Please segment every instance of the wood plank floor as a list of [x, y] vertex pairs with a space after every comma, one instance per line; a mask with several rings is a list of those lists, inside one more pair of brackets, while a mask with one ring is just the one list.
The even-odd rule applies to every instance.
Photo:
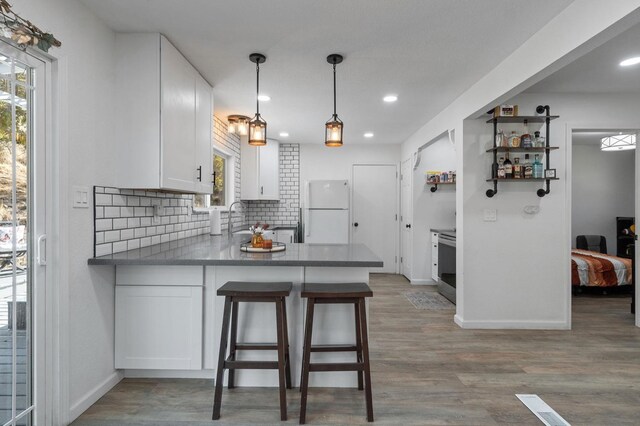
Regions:
[[[416, 310], [402, 294], [406, 291], [431, 291], [424, 288], [412, 286], [403, 278], [395, 275], [372, 275], [371, 285], [375, 292], [370, 307], [370, 339], [372, 362], [374, 410], [377, 425], [540, 425], [539, 421], [515, 398], [514, 393], [537, 393], [572, 425], [640, 425], [640, 329], [635, 328], [627, 297], [574, 297], [572, 331], [462, 330], [453, 323], [453, 310]], [[215, 423], [210, 420], [214, 384], [207, 380], [127, 380], [120, 383], [79, 418], [73, 425], [201, 425], [280, 424], [276, 389], [240, 388], [223, 392], [222, 418]], [[363, 393], [350, 389], [310, 389], [306, 416], [308, 424], [366, 424]], [[288, 392], [289, 423], [297, 424], [300, 394], [295, 390]]]

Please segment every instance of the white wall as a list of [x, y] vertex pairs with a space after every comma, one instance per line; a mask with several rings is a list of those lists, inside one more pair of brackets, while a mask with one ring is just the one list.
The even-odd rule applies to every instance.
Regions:
[[[28, 0], [15, 3], [15, 10], [44, 30], [51, 32], [63, 43], [62, 48], [52, 48], [49, 53], [59, 60], [59, 129], [62, 148], [60, 170], [63, 193], [73, 185], [91, 186], [95, 184], [111, 185], [115, 183], [112, 174], [114, 160], [110, 149], [115, 127], [112, 112], [116, 106], [112, 95], [115, 91], [114, 64], [114, 33], [88, 11], [81, 2], [73, 0]], [[68, 353], [68, 406], [59, 407], [63, 421], [73, 419], [120, 379], [114, 369], [114, 269], [110, 267], [88, 267], [87, 262], [93, 251], [93, 221], [91, 209], [73, 209], [63, 204], [62, 221], [68, 225], [61, 232], [60, 237], [69, 249], [61, 268], [68, 271], [68, 279], [60, 283], [62, 294], [68, 294], [68, 331], [68, 343], [62, 350]], [[67, 410], [71, 410], [71, 418], [66, 418]]]
[[[491, 259], [496, 253], [487, 254], [486, 245], [492, 243], [492, 235], [514, 232], [513, 228], [501, 224], [494, 227], [492, 232], [487, 232], [481, 246], [475, 245], [473, 250], [464, 250], [466, 243], [466, 226], [473, 228], [479, 221], [477, 217], [467, 216], [465, 210], [468, 203], [485, 204], [482, 200], [486, 184], [488, 160], [479, 160], [484, 157], [479, 139], [486, 138], [487, 134], [482, 135], [483, 126], [463, 128], [463, 120], [471, 116], [477, 116], [487, 108], [507, 100], [589, 51], [629, 28], [640, 20], [640, 0], [626, 0], [614, 2], [603, 2], [596, 0], [576, 0], [547, 24], [489, 73], [465, 92], [434, 118], [425, 124], [402, 144], [402, 158], [408, 158], [421, 146], [447, 130], [454, 130], [456, 135], [456, 156], [458, 184], [456, 189], [457, 221], [457, 291], [456, 322], [465, 327], [501, 327], [532, 326], [528, 323], [532, 318], [544, 320], [537, 325], [546, 328], [547, 312], [519, 312], [516, 308], [507, 313], [491, 314], [492, 294], [478, 293], [478, 298], [470, 298], [470, 303], [485, 312], [480, 320], [472, 322], [465, 319], [467, 297], [460, 296], [466, 291], [466, 284], [482, 288], [482, 284], [476, 282], [477, 273], [483, 274], [481, 270], [469, 273], [465, 264], [467, 254], [475, 259]], [[563, 323], [554, 322], [547, 327], [569, 326], [568, 289], [560, 310], [567, 314]], [[507, 264], [522, 257], [517, 251], [509, 251], [503, 261]], [[568, 218], [555, 229], [569, 238]], [[545, 298], [537, 295], [536, 305], [544, 305], [545, 300], [554, 299], [551, 295]], [[477, 161], [487, 161], [481, 171], [476, 169]], [[557, 212], [561, 215], [566, 212], [566, 208]], [[467, 178], [468, 165], [471, 173]], [[555, 315], [556, 320], [563, 316]]]
[[608, 254], [616, 255], [616, 216], [628, 216], [633, 217], [635, 213], [634, 197], [635, 191], [635, 151], [631, 150], [627, 151], [603, 152], [597, 144], [581, 145], [574, 144], [572, 148], [572, 201], [571, 212], [572, 216], [571, 239], [574, 248], [577, 235], [602, 235], [606, 237]]
[[[540, 199], [534, 192], [543, 185], [532, 183], [500, 183], [497, 196], [486, 198], [485, 191], [491, 186], [484, 180], [489, 176], [491, 157], [484, 151], [491, 143], [491, 125], [485, 123], [485, 119], [466, 120], [464, 124], [464, 247], [464, 290], [457, 295], [463, 302], [463, 309], [458, 309], [456, 321], [464, 327], [570, 328], [570, 260], [571, 232], [570, 227], [571, 159], [570, 129], [603, 128], [637, 128], [640, 124], [637, 112], [640, 107], [640, 100], [633, 94], [610, 95], [524, 94], [508, 101], [519, 105], [520, 115], [532, 114], [537, 104], [550, 104], [552, 114], [561, 116], [552, 122], [550, 144], [561, 148], [552, 152], [551, 168], [556, 168], [560, 181], [551, 183], [551, 193]], [[498, 221], [494, 222], [483, 222], [484, 209], [496, 209]], [[537, 206], [540, 210], [538, 214], [530, 215], [524, 212], [524, 206]]]
[[432, 265], [431, 258], [431, 239], [430, 228], [450, 229], [455, 227], [455, 192], [456, 185], [441, 185], [435, 193], [430, 192], [430, 186], [425, 185], [425, 172], [429, 170], [447, 171], [456, 169], [456, 155], [454, 146], [447, 135], [434, 141], [421, 151], [421, 160], [419, 166], [413, 173], [413, 256], [411, 282], [435, 284], [431, 278]]
[[321, 144], [300, 144], [300, 182], [303, 183], [308, 180], [341, 179], [351, 180], [353, 164], [395, 164], [399, 162], [400, 156], [400, 145], [348, 145], [338, 148], [329, 148]]

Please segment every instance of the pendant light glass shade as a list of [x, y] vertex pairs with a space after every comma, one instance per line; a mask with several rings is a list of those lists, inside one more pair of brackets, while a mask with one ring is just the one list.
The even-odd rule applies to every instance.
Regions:
[[256, 114], [249, 123], [249, 133], [248, 144], [254, 146], [262, 146], [266, 145], [267, 135], [267, 122], [260, 116], [259, 109], [259, 101], [258, 97], [259, 93], [259, 72], [260, 64], [265, 62], [267, 58], [263, 55], [258, 53], [254, 53], [250, 55], [250, 61], [256, 64]]
[[343, 122], [338, 117], [336, 110], [336, 65], [343, 61], [343, 57], [338, 54], [332, 54], [327, 57], [327, 62], [333, 65], [333, 91], [334, 111], [330, 120], [325, 123], [325, 145], [328, 147], [339, 147], [343, 145]]
[[240, 136], [244, 136], [248, 135], [248, 128], [249, 118], [245, 116], [239, 115], [231, 115], [227, 117], [228, 125], [228, 133]]
[[267, 124], [265, 120], [263, 120], [260, 114], [256, 114], [253, 119], [249, 123], [249, 137], [248, 144], [254, 146], [262, 146], [266, 145], [266, 140]]
[[343, 145], [342, 139], [343, 131], [343, 122], [339, 119], [337, 115], [333, 115], [332, 117], [326, 124], [325, 145], [331, 147], [339, 147]]

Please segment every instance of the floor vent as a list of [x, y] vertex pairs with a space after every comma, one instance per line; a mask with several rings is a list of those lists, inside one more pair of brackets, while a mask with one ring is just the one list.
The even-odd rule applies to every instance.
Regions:
[[547, 426], [570, 426], [570, 424], [565, 420], [554, 410], [539, 397], [534, 394], [516, 394], [516, 397]]

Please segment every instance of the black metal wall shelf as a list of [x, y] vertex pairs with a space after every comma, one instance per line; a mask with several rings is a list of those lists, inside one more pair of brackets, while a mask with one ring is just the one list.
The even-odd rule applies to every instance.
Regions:
[[[550, 122], [560, 116], [550, 116], [550, 107], [547, 105], [539, 105], [536, 109], [536, 113], [545, 115], [506, 117], [493, 117], [485, 122], [493, 124], [493, 147], [485, 151], [493, 154], [492, 171], [497, 169], [498, 159], [498, 152], [541, 152], [545, 153], [545, 169], [550, 169], [550, 157], [551, 151], [559, 149], [559, 147], [553, 147], [549, 145], [550, 137]], [[529, 123], [541, 123], [546, 125], [545, 128], [546, 136], [545, 141], [546, 147], [525, 148], [521, 147], [515, 148], [497, 146], [496, 142], [498, 131], [498, 123], [524, 123], [525, 121]], [[537, 196], [542, 197], [550, 193], [550, 182], [560, 178], [535, 178], [523, 179], [507, 178], [501, 179], [494, 176], [486, 181], [493, 182], [493, 188], [486, 191], [486, 196], [490, 198], [498, 193], [498, 181], [515, 182], [545, 182], [545, 188], [537, 189]]]
[[438, 190], [438, 186], [441, 185], [454, 185], [457, 183], [455, 182], [440, 182], [436, 183], [430, 182], [426, 184], [430, 186], [431, 186], [430, 190], [433, 194], [434, 193]]

